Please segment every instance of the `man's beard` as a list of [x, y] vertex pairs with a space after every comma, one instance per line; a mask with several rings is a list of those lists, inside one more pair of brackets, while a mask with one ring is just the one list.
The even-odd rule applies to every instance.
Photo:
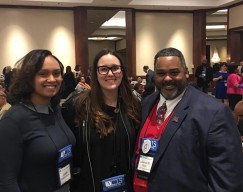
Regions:
[[[185, 80], [184, 80], [178, 84], [177, 82], [173, 81], [167, 82], [162, 84], [160, 90], [161, 95], [166, 99], [169, 100], [171, 100], [175, 98], [181, 94], [185, 89], [187, 85], [187, 81]], [[173, 90], [173, 92], [168, 91], [162, 88], [169, 85], [172, 85], [176, 87], [177, 88]]]

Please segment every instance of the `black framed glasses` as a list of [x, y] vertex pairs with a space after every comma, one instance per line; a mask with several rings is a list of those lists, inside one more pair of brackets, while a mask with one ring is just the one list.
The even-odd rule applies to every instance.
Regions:
[[107, 75], [110, 70], [112, 73], [113, 74], [120, 74], [122, 70], [122, 67], [119, 65], [114, 65], [110, 67], [106, 66], [98, 66], [97, 69], [98, 73], [102, 75]]

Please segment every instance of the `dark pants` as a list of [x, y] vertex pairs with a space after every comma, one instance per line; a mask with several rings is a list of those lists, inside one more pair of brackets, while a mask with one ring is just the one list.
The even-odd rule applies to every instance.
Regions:
[[229, 106], [232, 111], [234, 111], [235, 106], [238, 102], [242, 100], [242, 95], [238, 94], [227, 94], [228, 99], [229, 103]]
[[198, 86], [201, 91], [205, 93], [208, 93], [208, 84], [204, 84], [200, 86]]

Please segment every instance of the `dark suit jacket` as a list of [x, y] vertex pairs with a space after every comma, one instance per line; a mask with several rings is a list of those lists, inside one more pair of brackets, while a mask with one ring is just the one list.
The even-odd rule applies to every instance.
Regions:
[[204, 65], [203, 67], [203, 65], [199, 65], [196, 69], [195, 74], [196, 79], [197, 77], [197, 84], [199, 87], [208, 86], [208, 84], [212, 81], [213, 77], [213, 68], [207, 65], [206, 68], [206, 73], [205, 82], [204, 79], [201, 77], [200, 76], [202, 73]]
[[150, 84], [149, 83], [155, 84], [154, 83], [154, 71], [153, 71], [150, 69], [148, 69], [146, 76], [146, 83]]
[[[148, 191], [151, 192], [243, 192], [243, 154], [241, 151], [241, 144], [239, 132], [228, 107], [214, 99], [213, 97], [201, 92], [190, 86], [188, 86], [184, 96], [177, 106], [159, 142], [158, 150], [155, 156], [148, 181]], [[156, 92], [145, 99], [142, 105], [142, 124], [144, 123], [150, 111], [154, 104], [159, 98], [159, 93]]]

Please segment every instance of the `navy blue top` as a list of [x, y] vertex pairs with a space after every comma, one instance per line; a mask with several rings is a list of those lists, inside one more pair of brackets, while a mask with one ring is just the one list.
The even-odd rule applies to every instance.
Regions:
[[75, 145], [75, 138], [63, 119], [60, 112], [59, 106], [51, 110], [44, 110], [39, 107], [28, 107], [22, 104], [18, 104], [11, 107], [0, 121], [0, 149], [1, 153], [0, 164], [0, 192], [51, 192], [58, 188], [57, 159], [57, 151], [62, 148], [70, 144]]

